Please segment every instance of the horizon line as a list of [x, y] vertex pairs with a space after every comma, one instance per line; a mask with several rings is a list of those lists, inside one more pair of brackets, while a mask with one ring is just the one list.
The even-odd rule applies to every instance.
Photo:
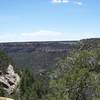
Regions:
[[0, 45], [2, 43], [31, 43], [35, 42], [33, 43], [38, 42], [36, 43], [40, 42], [38, 43], [43, 42], [75, 42], [83, 40], [94, 39], [100, 39], [100, 36], [99, 38], [95, 37], [96, 38], [88, 38], [78, 39], [74, 39], [70, 40], [72, 39], [68, 40], [67, 39], [65, 40], [37, 40], [33, 41], [35, 40], [31, 41], [32, 40], [26, 41], [0, 41]]

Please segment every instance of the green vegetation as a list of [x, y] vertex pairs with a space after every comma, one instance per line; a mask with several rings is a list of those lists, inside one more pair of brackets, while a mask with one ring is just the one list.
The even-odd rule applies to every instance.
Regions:
[[36, 76], [36, 78], [34, 74], [33, 76], [33, 72], [30, 70], [27, 69], [22, 71], [21, 80], [19, 87], [19, 91], [15, 91], [15, 93], [13, 93], [10, 97], [15, 99], [16, 100], [20, 100], [18, 99], [25, 100], [42, 100], [43, 97], [44, 99], [44, 97], [47, 93], [48, 89], [47, 91], [48, 87], [48, 82], [45, 76], [43, 77], [39, 75]]
[[6, 54], [2, 51], [0, 51], [0, 70], [5, 71], [5, 69], [8, 67], [9, 63], [13, 62], [11, 60], [7, 55], [8, 54]]
[[[21, 77], [21, 81], [19, 85], [17, 90], [12, 94], [8, 97], [14, 98], [16, 100], [99, 100], [100, 98], [100, 48], [96, 48], [92, 50], [85, 50], [83, 49], [79, 51], [75, 52], [75, 51], [70, 53], [68, 56], [63, 59], [59, 60], [59, 62], [57, 63], [55, 68], [43, 73], [35, 74], [31, 71], [32, 70], [26, 69], [19, 71], [20, 77]], [[3, 90], [2, 91], [2, 86], [0, 86], [0, 95], [4, 95], [5, 94]]]
[[[67, 57], [63, 62], [63, 64], [59, 67], [59, 71], [58, 69], [53, 72], [53, 77], [55, 78], [51, 80], [49, 84], [50, 89], [49, 98], [51, 100], [99, 100], [100, 96], [100, 49], [96, 49], [98, 50], [90, 51], [82, 51], [79, 53], [74, 54], [72, 57]], [[68, 66], [72, 66], [68, 68]], [[61, 66], [63, 65], [64, 63], [64, 66]], [[68, 70], [65, 70], [66, 69]]]
[[96, 50], [87, 51], [83, 51], [77, 52], [74, 54], [72, 54], [64, 59], [64, 60], [59, 61], [58, 65], [57, 63], [57, 68], [40, 75], [33, 75], [33, 73], [32, 72], [28, 70], [24, 70], [22, 73], [22, 78], [18, 94], [15, 93], [14, 96], [16, 95], [15, 100], [18, 100], [19, 97], [22, 100], [99, 100], [100, 96], [100, 49], [96, 49]]

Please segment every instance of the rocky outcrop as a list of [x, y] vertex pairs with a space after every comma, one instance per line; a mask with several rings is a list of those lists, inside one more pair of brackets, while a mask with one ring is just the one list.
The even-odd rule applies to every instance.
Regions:
[[[14, 91], [17, 87], [20, 81], [20, 76], [16, 73], [15, 72], [12, 65], [9, 65], [6, 71], [6, 73], [2, 73], [0, 76], [0, 82], [2, 85], [4, 90], [9, 94], [13, 93]], [[2, 72], [2, 71], [1, 70], [1, 72]]]
[[15, 100], [13, 99], [12, 99], [4, 97], [0, 97], [0, 100]]
[[100, 38], [94, 38], [92, 39], [84, 39], [79, 42], [80, 44], [80, 50], [91, 50], [96, 48], [100, 48]]

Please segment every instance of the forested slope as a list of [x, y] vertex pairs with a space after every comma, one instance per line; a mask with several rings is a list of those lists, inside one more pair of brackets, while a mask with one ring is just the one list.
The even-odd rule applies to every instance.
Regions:
[[[13, 98], [16, 100], [99, 100], [100, 98], [100, 49], [99, 45], [100, 43], [98, 39], [98, 42], [91, 40], [94, 42], [90, 42], [89, 40], [83, 40], [80, 44], [79, 49], [70, 51], [63, 59], [59, 59], [59, 61], [54, 65], [57, 65], [53, 68], [41, 73], [35, 74], [34, 74], [32, 70], [24, 68], [23, 70], [21, 69], [22, 70], [15, 69], [20, 76], [21, 78], [20, 83], [17, 89], [12, 94], [8, 95], [1, 91], [1, 96], [6, 96], [12, 98]], [[88, 42], [85, 43], [85, 41], [88, 41]], [[86, 45], [89, 45], [89, 48], [88, 46]], [[95, 43], [95, 48], [94, 46]], [[86, 48], [88, 47], [88, 49]], [[94, 49], [91, 49], [92, 48]]]

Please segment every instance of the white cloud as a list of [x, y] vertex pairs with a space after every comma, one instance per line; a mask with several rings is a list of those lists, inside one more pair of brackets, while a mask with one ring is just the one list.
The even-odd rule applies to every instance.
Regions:
[[65, 4], [69, 3], [81, 6], [83, 5], [83, 2], [75, 0], [74, 1], [72, 0], [52, 0], [52, 3], [59, 4], [64, 4], [65, 2]]
[[69, 3], [69, 0], [52, 0], [53, 3]]
[[62, 0], [63, 3], [69, 3], [69, 0]]
[[52, 3], [61, 3], [61, 0], [52, 0]]
[[91, 32], [87, 32], [81, 33], [82, 32], [78, 33], [68, 33], [58, 32], [45, 30], [41, 30], [41, 31], [29, 33], [0, 33], [0, 42], [18, 42], [33, 41], [62, 41], [67, 40], [65, 41], [70, 40], [76, 40], [88, 38], [93, 38], [100, 37], [100, 36], [99, 36], [96, 34]]
[[79, 1], [75, 1], [77, 2], [73, 2], [77, 5], [82, 6], [83, 4], [83, 3]]
[[37, 32], [25, 33], [1, 33], [0, 36], [0, 42], [17, 42], [20, 41], [18, 42], [31, 41], [54, 41], [59, 40], [63, 37], [63, 33], [59, 32], [45, 30], [41, 30]]
[[22, 36], [54, 36], [61, 35], [61, 33], [59, 32], [50, 31], [46, 30], [40, 30], [39, 32], [27, 33], [21, 33]]

